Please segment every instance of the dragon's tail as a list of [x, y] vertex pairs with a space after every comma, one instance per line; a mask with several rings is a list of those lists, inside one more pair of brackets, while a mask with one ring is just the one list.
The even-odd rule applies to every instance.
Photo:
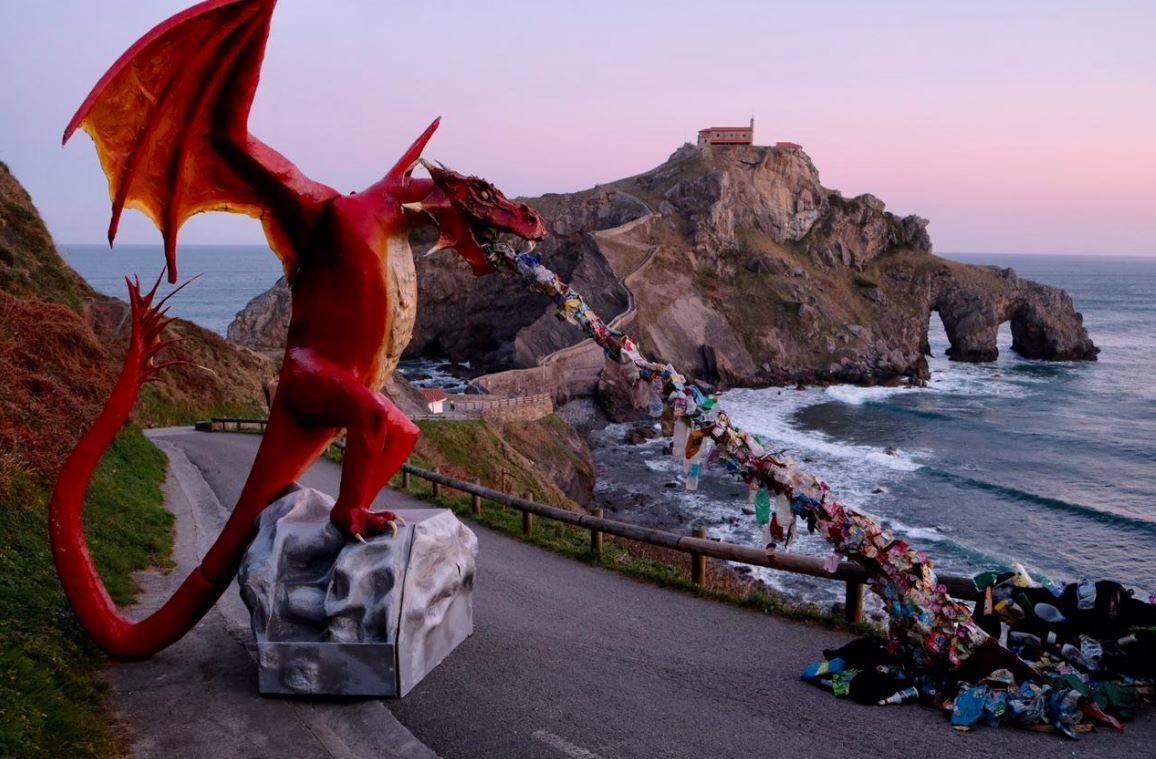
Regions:
[[[181, 339], [161, 339], [162, 332], [173, 319], [166, 317], [165, 298], [153, 305], [160, 279], [150, 292], [142, 293], [139, 280], [128, 280], [132, 313], [132, 333], [123, 368], [108, 402], [90, 429], [84, 434], [62, 468], [50, 504], [50, 538], [55, 564], [67, 597], [82, 626], [99, 646], [115, 658], [132, 659], [146, 658], [180, 639], [213, 605], [231, 581], [232, 573], [207, 571], [204, 566], [198, 567], [159, 610], [138, 623], [121, 616], [109, 595], [90, 556], [84, 532], [82, 514], [85, 494], [98, 462], [129, 415], [142, 385], [155, 379], [157, 372], [182, 361], [155, 362], [157, 352]], [[229, 545], [229, 553], [240, 553], [246, 541], [242, 539], [239, 546]]]

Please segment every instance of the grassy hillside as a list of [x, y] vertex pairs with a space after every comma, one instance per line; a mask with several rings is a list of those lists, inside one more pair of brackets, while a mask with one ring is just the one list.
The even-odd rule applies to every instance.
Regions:
[[419, 422], [422, 432], [412, 460], [420, 466], [437, 467], [445, 474], [467, 480], [476, 480], [483, 485], [570, 509], [579, 509], [578, 503], [560, 488], [548, 470], [537, 462], [569, 462], [574, 468], [583, 470], [592, 479], [589, 463], [570, 444], [564, 430], [566, 424], [555, 415], [533, 422], [502, 425], [500, 429], [482, 421], [451, 422], [435, 421]]
[[82, 312], [84, 302], [96, 293], [70, 269], [56, 252], [53, 242], [26, 191], [12, 176], [7, 166], [0, 161], [0, 290], [18, 298], [35, 298], [46, 301], [61, 303], [78, 314]]
[[[127, 303], [98, 295], [65, 264], [26, 192], [0, 162], [0, 706], [0, 756], [103, 756], [122, 752], [105, 709], [104, 691], [96, 675], [106, 659], [86, 641], [60, 590], [48, 547], [46, 509], [55, 473], [81, 433], [97, 415], [117, 374], [128, 336]], [[133, 428], [122, 432], [100, 466], [87, 498], [86, 525], [91, 550], [117, 603], [130, 603], [134, 592], [131, 572], [166, 562], [171, 548], [171, 520], [164, 510], [160, 487], [165, 475], [165, 458], [141, 433], [138, 427], [185, 422], [216, 412], [257, 413], [263, 405], [260, 385], [272, 372], [268, 361], [185, 321], [172, 326], [172, 334], [191, 338], [179, 350], [194, 365], [166, 372], [162, 381], [145, 389], [134, 413]]]
[[[59, 584], [49, 551], [46, 513], [48, 490], [44, 483], [26, 475], [18, 475], [0, 498], [0, 648], [0, 756], [107, 756], [121, 752], [104, 707], [104, 686], [96, 676], [106, 660], [86, 638], [72, 616]], [[131, 572], [166, 563], [171, 547], [171, 517], [164, 509], [160, 487], [166, 467], [164, 456], [136, 430], [123, 432], [103, 460], [88, 495], [85, 519], [90, 548], [112, 597], [120, 604], [131, 602], [135, 589]]]

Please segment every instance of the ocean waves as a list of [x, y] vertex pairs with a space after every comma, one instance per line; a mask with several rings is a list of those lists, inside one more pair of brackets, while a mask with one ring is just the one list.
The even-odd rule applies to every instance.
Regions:
[[1156, 535], [1156, 519], [1150, 519], [1122, 512], [1108, 504], [1099, 507], [1031, 492], [1020, 488], [957, 474], [935, 467], [925, 467], [920, 473], [934, 480], [960, 488], [974, 490], [992, 494], [1001, 501], [1022, 504], [1075, 515], [1114, 527], [1136, 530]]
[[[775, 449], [782, 449], [795, 458], [817, 460], [820, 465], [835, 462], [843, 462], [850, 465], [866, 463], [872, 468], [881, 468], [901, 472], [913, 472], [921, 467], [918, 452], [909, 452], [886, 446], [867, 446], [838, 440], [822, 432], [804, 429], [793, 423], [793, 415], [803, 409], [826, 401], [829, 397], [821, 391], [797, 391], [736, 389], [723, 394], [720, 401], [730, 417], [740, 428], [755, 433]], [[837, 388], [841, 390], [863, 390], [871, 388]], [[830, 479], [832, 486], [838, 482]]]

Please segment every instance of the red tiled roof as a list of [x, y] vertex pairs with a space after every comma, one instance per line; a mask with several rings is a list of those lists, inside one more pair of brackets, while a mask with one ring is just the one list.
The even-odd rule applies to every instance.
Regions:
[[432, 403], [440, 401], [445, 401], [448, 397], [444, 390], [437, 388], [420, 388], [420, 392], [427, 403]]

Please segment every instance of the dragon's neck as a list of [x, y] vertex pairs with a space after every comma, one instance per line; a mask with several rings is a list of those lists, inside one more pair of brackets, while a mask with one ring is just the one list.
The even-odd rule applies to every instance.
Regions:
[[399, 235], [388, 239], [384, 253], [382, 273], [385, 278], [389, 302], [389, 317], [382, 347], [377, 359], [376, 379], [373, 385], [374, 389], [380, 389], [395, 371], [402, 353], [412, 337], [417, 311], [417, 277], [413, 255], [406, 236]]

